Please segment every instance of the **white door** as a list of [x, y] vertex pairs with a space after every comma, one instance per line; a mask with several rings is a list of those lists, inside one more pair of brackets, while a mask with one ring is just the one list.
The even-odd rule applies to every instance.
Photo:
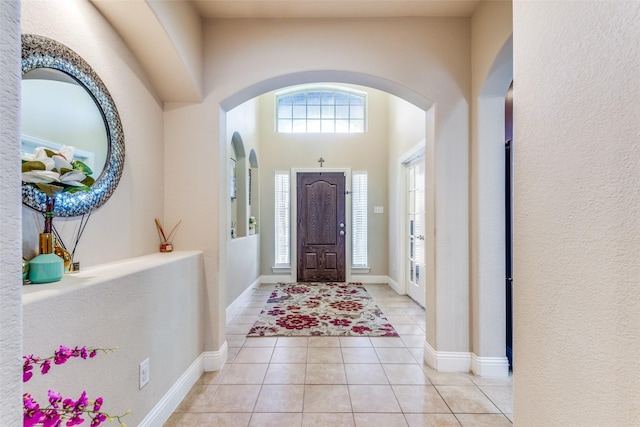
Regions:
[[407, 266], [407, 294], [421, 306], [425, 307], [425, 209], [425, 164], [423, 156], [418, 159], [414, 160], [406, 165], [407, 169], [407, 200], [408, 204], [407, 208], [406, 229], [407, 234], [406, 245], [407, 243], [406, 254], [408, 255]]

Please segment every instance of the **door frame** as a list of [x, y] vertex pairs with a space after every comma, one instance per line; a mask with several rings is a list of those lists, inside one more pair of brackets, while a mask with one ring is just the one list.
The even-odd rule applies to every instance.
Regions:
[[506, 302], [505, 306], [506, 310], [506, 355], [511, 369], [513, 369], [513, 101], [513, 79], [505, 96], [505, 243], [506, 297]]
[[[317, 168], [291, 168], [290, 177], [290, 245], [291, 277], [294, 282], [298, 282], [297, 271], [297, 176], [298, 173], [338, 172], [345, 174], [345, 190], [349, 195], [351, 191], [351, 168]], [[345, 229], [347, 237], [345, 244], [345, 281], [351, 282], [351, 200], [345, 194]]]
[[[398, 270], [399, 290], [404, 295], [408, 295], [407, 259], [408, 261], [407, 248], [409, 244], [408, 237], [407, 223], [406, 219], [408, 214], [407, 203], [408, 205], [408, 189], [407, 166], [413, 161], [426, 156], [426, 141], [422, 140], [399, 157], [399, 178], [401, 183], [399, 216], [401, 219], [398, 223], [398, 227], [397, 231], [401, 241], [400, 248], [400, 254], [401, 266]], [[427, 177], [426, 169], [425, 170], [425, 181]], [[427, 242], [425, 241], [425, 253], [426, 251]], [[425, 271], [427, 262], [425, 256]], [[426, 223], [426, 211], [425, 213], [425, 225]], [[425, 158], [425, 168], [427, 167]], [[425, 211], [426, 209], [426, 199], [425, 201]], [[425, 306], [426, 304], [426, 294], [425, 296]], [[425, 232], [425, 240], [427, 236]]]

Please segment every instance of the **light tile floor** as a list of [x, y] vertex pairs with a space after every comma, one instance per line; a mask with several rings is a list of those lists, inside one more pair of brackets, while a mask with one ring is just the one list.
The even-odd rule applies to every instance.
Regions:
[[228, 361], [219, 372], [205, 372], [167, 422], [164, 427], [225, 426], [329, 427], [336, 426], [394, 427], [399, 426], [482, 426], [499, 427], [512, 425], [512, 378], [486, 378], [464, 373], [443, 373], [432, 370], [423, 361], [425, 317], [424, 310], [407, 297], [398, 295], [386, 285], [364, 285], [399, 334], [400, 338], [332, 337], [315, 337], [245, 338], [265, 303], [274, 285], [262, 285], [227, 324]]

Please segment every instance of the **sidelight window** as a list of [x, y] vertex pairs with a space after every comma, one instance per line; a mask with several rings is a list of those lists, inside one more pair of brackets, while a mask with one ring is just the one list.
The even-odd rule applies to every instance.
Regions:
[[289, 172], [276, 172], [275, 175], [275, 267], [290, 267], [290, 185], [290, 176]]
[[352, 189], [351, 193], [352, 209], [352, 266], [356, 268], [365, 268], [368, 264], [367, 237], [367, 215], [368, 211], [367, 206], [367, 179], [368, 177], [366, 172], [354, 172], [352, 175]]

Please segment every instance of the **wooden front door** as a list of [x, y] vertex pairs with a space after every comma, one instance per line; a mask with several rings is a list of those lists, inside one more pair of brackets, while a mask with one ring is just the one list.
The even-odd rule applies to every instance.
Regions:
[[320, 172], [316, 173], [297, 173], [297, 281], [345, 281], [345, 243], [346, 233], [345, 210], [345, 174], [341, 172]]

